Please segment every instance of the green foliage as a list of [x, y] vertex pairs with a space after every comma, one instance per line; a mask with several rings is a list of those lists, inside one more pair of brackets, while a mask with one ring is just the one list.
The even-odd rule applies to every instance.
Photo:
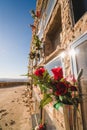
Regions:
[[52, 102], [52, 98], [50, 94], [44, 94], [44, 96], [40, 103], [40, 107], [43, 107], [49, 103]]
[[35, 11], [33, 10], [31, 10], [30, 13], [33, 19], [34, 18], [35, 20], [36, 14], [35, 16]]
[[34, 59], [36, 54], [37, 53], [33, 50], [32, 50], [29, 55], [30, 55], [30, 59]]
[[56, 102], [54, 105], [53, 104], [54, 108], [58, 110], [60, 106], [64, 106], [63, 105], [61, 102]]
[[34, 35], [34, 37], [33, 44], [38, 48], [40, 48], [42, 42], [40, 41], [38, 36], [36, 35]]
[[43, 77], [39, 77], [33, 74], [32, 76], [34, 83], [34, 85], [39, 85], [40, 88], [42, 92], [46, 92], [50, 86], [50, 77], [47, 71], [45, 71], [43, 75]]
[[[52, 101], [52, 97], [51, 97], [52, 95], [51, 94], [48, 94], [47, 92], [48, 92], [48, 89], [50, 87], [50, 76], [49, 76], [49, 73], [46, 71], [43, 73], [43, 76], [36, 76], [34, 73], [32, 76], [34, 82], [34, 85], [38, 85], [40, 87], [41, 90], [44, 93], [44, 96], [43, 99], [41, 100], [41, 102], [40, 102], [40, 107], [44, 107], [45, 105]], [[46, 93], [47, 93], [47, 94]]]

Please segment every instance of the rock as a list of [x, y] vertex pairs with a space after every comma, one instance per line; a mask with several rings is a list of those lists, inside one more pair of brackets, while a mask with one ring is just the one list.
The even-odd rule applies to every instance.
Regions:
[[1, 111], [0, 109], [0, 113], [5, 112], [7, 110], [3, 109]]
[[15, 123], [14, 119], [13, 121], [12, 119], [10, 122], [10, 125], [14, 125]]
[[29, 107], [29, 104], [24, 105], [27, 107]]
[[7, 112], [6, 112], [2, 114], [1, 117], [5, 116], [9, 113]]
[[22, 101], [25, 102], [25, 100]]
[[13, 99], [12, 102], [15, 102]]
[[26, 103], [28, 103], [27, 99], [25, 102]]
[[19, 99], [17, 99], [17, 102], [19, 102]]
[[7, 122], [6, 124], [5, 122], [5, 126], [8, 126]]

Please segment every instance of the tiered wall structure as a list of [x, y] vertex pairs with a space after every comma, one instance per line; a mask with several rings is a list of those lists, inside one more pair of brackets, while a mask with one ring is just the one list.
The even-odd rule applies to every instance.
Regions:
[[[72, 74], [74, 74], [76, 78], [77, 77], [77, 73], [81, 67], [85, 66], [84, 71], [86, 71], [87, 64], [87, 60], [85, 58], [84, 60], [85, 62], [78, 67], [77, 68], [76, 61], [78, 65], [84, 57], [81, 53], [80, 51], [79, 53], [79, 57], [77, 57], [77, 61], [73, 55], [74, 53], [70, 55], [70, 52], [72, 52], [72, 49], [85, 42], [85, 47], [83, 47], [83, 51], [86, 58], [87, 54], [87, 6], [87, 1], [85, 0], [81, 1], [69, 0], [37, 0], [36, 11], [40, 11], [41, 12], [41, 16], [40, 20], [34, 22], [34, 25], [38, 27], [37, 28], [36, 34], [40, 37], [38, 38], [43, 41], [44, 47], [44, 56], [40, 57], [40, 61], [37, 62], [37, 67], [40, 66], [45, 66], [50, 72], [51, 66], [54, 66], [54, 61], [56, 65], [61, 65], [63, 68], [65, 77], [66, 76]], [[44, 112], [42, 114], [44, 113], [44, 119], [42, 120], [47, 120], [48, 124], [48, 130], [73, 130], [73, 128], [71, 128], [66, 116], [67, 108], [66, 109], [62, 108], [58, 111], [53, 108], [51, 103], [44, 108]], [[78, 121], [79, 123], [76, 129], [77, 130], [86, 130], [87, 128], [87, 117], [86, 110], [84, 107], [80, 107], [81, 112], [82, 112], [80, 116], [78, 116]], [[84, 86], [84, 90], [81, 90], [87, 94], [87, 73], [85, 72], [83, 74], [83, 78], [80, 85]], [[40, 103], [41, 96], [40, 91], [35, 88], [35, 86], [33, 90], [35, 100]], [[34, 66], [35, 62], [31, 60], [30, 64], [28, 65], [32, 66], [32, 62]], [[86, 107], [87, 105], [83, 105], [87, 103], [87, 102], [86, 102], [82, 105]], [[30, 71], [32, 70], [29, 67]], [[82, 59], [78, 58], [81, 57]], [[33, 37], [32, 40], [33, 42]], [[35, 69], [34, 67], [33, 70]]]

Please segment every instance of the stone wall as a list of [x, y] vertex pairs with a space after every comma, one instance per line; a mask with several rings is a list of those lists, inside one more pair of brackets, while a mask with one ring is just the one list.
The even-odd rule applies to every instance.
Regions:
[[[64, 62], [65, 76], [67, 76], [71, 74], [71, 68], [72, 70], [70, 59], [71, 61], [70, 57], [71, 58], [69, 54], [70, 46], [71, 44], [83, 34], [87, 31], [87, 12], [78, 20], [76, 24], [74, 22], [73, 17], [75, 16], [73, 16], [71, 0], [57, 0], [57, 2], [54, 9], [52, 13], [49, 21], [45, 30], [44, 31], [44, 35], [43, 40], [45, 43], [45, 55], [44, 59], [40, 65], [46, 64], [54, 58], [59, 55], [63, 52], [65, 52], [65, 57], [63, 59]], [[57, 26], [60, 27], [61, 25], [61, 30], [59, 36], [60, 34], [60, 44], [57, 43], [56, 46], [56, 48], [53, 52], [52, 43], [50, 41], [49, 39], [48, 41], [48, 36], [50, 35], [51, 37], [54, 36], [53, 33], [55, 33], [55, 29], [54, 28], [56, 26], [52, 25], [54, 24], [56, 19], [56, 15], [58, 12], [59, 10], [59, 16], [58, 14], [59, 18], [58, 16], [60, 22], [58, 23], [57, 21]], [[63, 116], [59, 116], [59, 120], [57, 120], [56, 126], [57, 126], [59, 122], [60, 127], [61, 125], [60, 129], [62, 130], [62, 129], [64, 130], [65, 129], [64, 124], [65, 126], [64, 122], [64, 118]], [[45, 118], [49, 120], [49, 118], [46, 112]], [[57, 114], [61, 115], [60, 111], [59, 110]], [[63, 120], [62, 124], [61, 122], [60, 124], [60, 120]], [[56, 38], [55, 41], [57, 41]], [[53, 30], [52, 28], [53, 27]]]
[[[71, 70], [70, 57], [68, 52], [70, 48], [69, 48], [71, 44], [83, 34], [87, 31], [87, 13], [84, 14], [75, 25], [74, 21], [73, 23], [73, 18], [72, 7], [70, 1], [71, 0], [58, 0], [55, 7], [53, 11], [50, 19], [46, 28], [44, 32], [44, 37], [43, 37], [47, 48], [50, 47], [48, 48], [50, 49], [46, 49], [45, 59], [47, 59], [47, 58], [51, 60], [53, 58], [54, 58], [56, 53], [58, 54], [55, 56], [60, 55], [60, 53], [64, 51], [67, 52], [65, 57], [64, 57], [65, 73], [67, 75], [69, 75], [71, 72]], [[47, 34], [49, 34], [53, 25], [54, 22], [55, 24], [55, 19], [54, 19], [57, 12], [58, 14], [57, 10], [59, 10], [60, 11], [59, 9], [61, 9], [61, 14], [60, 13], [59, 18], [61, 18], [61, 22], [62, 30], [59, 35], [60, 35], [60, 44], [58, 45], [57, 46], [55, 51], [53, 52], [53, 48], [50, 42], [50, 45], [47, 39]], [[50, 59], [50, 57], [53, 54], [53, 55]], [[57, 24], [58, 26], [58, 23]], [[59, 24], [60, 26], [60, 23]]]

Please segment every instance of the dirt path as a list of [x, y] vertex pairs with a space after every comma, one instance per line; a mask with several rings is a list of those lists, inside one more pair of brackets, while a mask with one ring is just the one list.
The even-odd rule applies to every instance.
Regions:
[[3, 129], [0, 129], [1, 130], [31, 130], [31, 121], [29, 112], [29, 108], [28, 105], [30, 105], [26, 102], [26, 98], [24, 94], [24, 89], [25, 91], [26, 86], [20, 86], [18, 87], [14, 86], [16, 87], [11, 88], [13, 87], [9, 88], [4, 88], [0, 89], [0, 127]]

